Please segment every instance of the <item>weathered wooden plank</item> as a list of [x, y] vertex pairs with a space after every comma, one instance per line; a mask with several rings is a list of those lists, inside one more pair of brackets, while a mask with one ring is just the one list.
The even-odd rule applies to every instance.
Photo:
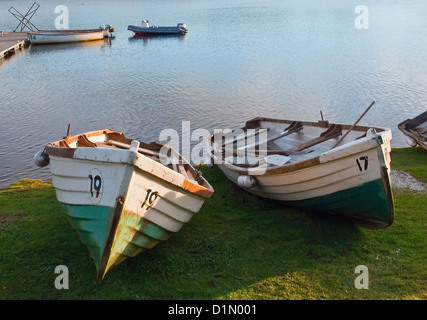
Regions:
[[18, 50], [19, 50], [24, 47], [28, 42], [27, 33], [25, 32], [10, 32], [6, 33], [2, 33], [0, 37], [0, 60], [9, 56], [13, 54]]

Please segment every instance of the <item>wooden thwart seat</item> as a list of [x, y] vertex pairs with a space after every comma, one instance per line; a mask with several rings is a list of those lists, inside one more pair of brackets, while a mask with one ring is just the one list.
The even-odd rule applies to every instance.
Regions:
[[[176, 163], [173, 161], [171, 165], [173, 170], [182, 174], [186, 179], [190, 178], [189, 173], [188, 164], [184, 160], [181, 155], [171, 148], [171, 156], [176, 159]], [[158, 151], [150, 150], [146, 148], [139, 147], [138, 152], [154, 160], [159, 161], [160, 155]], [[129, 149], [131, 145], [113, 140], [105, 140], [104, 144], [113, 146], [124, 149]]]
[[96, 148], [97, 146], [97, 145], [89, 140], [86, 135], [83, 134], [78, 136], [77, 145], [79, 147], [91, 147]]
[[285, 152], [291, 153], [295, 151], [301, 151], [308, 148], [320, 143], [324, 142], [330, 139], [337, 137], [342, 134], [342, 130], [340, 125], [334, 124], [332, 124], [327, 130], [321, 133], [319, 137], [315, 138], [295, 147], [290, 149], [285, 150]]
[[65, 141], [65, 139], [61, 140], [60, 140], [58, 144], [60, 148], [61, 147], [70, 148], [69, 144]]

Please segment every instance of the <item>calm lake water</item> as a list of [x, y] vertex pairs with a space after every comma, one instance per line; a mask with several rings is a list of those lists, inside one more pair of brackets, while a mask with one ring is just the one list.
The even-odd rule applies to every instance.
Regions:
[[[427, 4], [425, 0], [371, 0], [363, 1], [321, 0], [258, 1], [242, 0], [204, 0], [48, 1], [39, 0], [40, 8], [31, 21], [40, 29], [55, 28], [56, 6], [64, 5], [69, 8], [69, 28], [96, 27], [111, 23], [117, 30], [115, 39], [79, 44], [31, 46], [0, 65], [0, 187], [4, 187], [22, 178], [50, 179], [49, 169], [35, 167], [32, 157], [48, 143], [59, 139], [66, 134], [67, 126], [71, 122], [71, 134], [106, 128], [122, 131], [128, 136], [148, 142], [158, 140], [162, 129], [173, 128], [180, 132], [184, 121], [190, 121], [191, 130], [241, 127], [246, 120], [259, 116], [318, 121], [321, 109], [328, 120], [343, 123], [354, 123], [372, 101], [377, 101], [360, 124], [390, 127], [393, 131], [392, 147], [406, 147], [403, 136], [397, 128], [398, 123], [419, 114], [427, 109]], [[131, 24], [139, 25], [142, 19], [148, 19], [152, 25], [175, 25], [180, 22], [186, 23], [189, 32], [186, 36], [136, 38], [126, 27]], [[12, 31], [19, 23], [7, 10], [12, 6], [24, 14], [34, 1], [0, 1], [0, 30]], [[360, 14], [355, 13], [355, 8], [362, 4], [368, 8], [368, 29], [357, 29], [354, 22]]]

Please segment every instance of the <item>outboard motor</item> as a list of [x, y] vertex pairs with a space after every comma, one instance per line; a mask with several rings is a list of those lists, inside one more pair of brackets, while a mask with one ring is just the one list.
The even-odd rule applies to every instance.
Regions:
[[105, 28], [108, 30], [109, 30], [110, 33], [116, 32], [116, 29], [109, 24], [107, 24]]
[[178, 22], [177, 27], [184, 30], [187, 30], [186, 25], [183, 23], [179, 23]]

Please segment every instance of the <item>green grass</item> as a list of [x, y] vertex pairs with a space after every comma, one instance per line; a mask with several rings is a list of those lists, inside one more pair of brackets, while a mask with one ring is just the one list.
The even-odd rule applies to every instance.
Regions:
[[405, 171], [416, 177], [427, 184], [427, 152], [423, 149], [419, 147], [415, 148], [398, 148], [392, 149], [391, 155], [392, 159], [392, 169]]
[[[422, 193], [413, 194], [405, 192], [395, 194], [396, 219], [392, 226], [383, 230], [368, 230], [355, 226], [352, 222], [332, 216], [313, 214], [293, 209], [250, 195], [231, 184], [217, 168], [212, 169], [204, 168], [203, 173], [215, 189], [214, 198], [207, 200], [199, 213], [177, 234], [155, 248], [126, 261], [109, 271], [102, 282], [96, 282], [96, 271], [87, 251], [66, 219], [63, 206], [57, 202], [52, 184], [36, 180], [22, 180], [0, 192], [0, 299], [242, 299], [427, 299], [427, 236], [427, 195]], [[392, 169], [407, 170], [426, 183], [427, 153], [418, 149], [394, 149], [392, 155]], [[355, 289], [354, 282], [356, 276], [354, 270], [359, 264], [369, 267], [369, 290]], [[69, 268], [69, 290], [56, 290], [54, 283], [57, 276], [54, 271], [59, 264]]]

